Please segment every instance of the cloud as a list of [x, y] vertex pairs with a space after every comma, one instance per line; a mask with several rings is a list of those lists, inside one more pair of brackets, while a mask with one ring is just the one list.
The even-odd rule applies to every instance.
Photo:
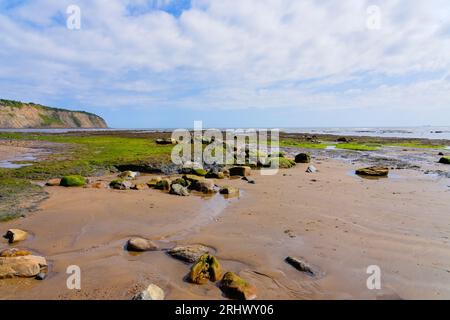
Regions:
[[[450, 46], [447, 2], [443, 0], [303, 1], [274, 0], [218, 1], [207, 0], [179, 1], [162, 0], [66, 1], [35, 0], [19, 2], [0, 11], [0, 37], [1, 49], [0, 92], [2, 96], [41, 102], [59, 103], [66, 100], [88, 106], [119, 109], [129, 107], [145, 109], [156, 107], [237, 109], [242, 108], [308, 108], [328, 110], [347, 108], [396, 108], [400, 110], [429, 108], [448, 111], [450, 103], [449, 77], [450, 63]], [[73, 2], [81, 7], [82, 30], [68, 30], [65, 25], [66, 9]], [[367, 29], [367, 7], [377, 5], [380, 10], [381, 26], [379, 30]]]

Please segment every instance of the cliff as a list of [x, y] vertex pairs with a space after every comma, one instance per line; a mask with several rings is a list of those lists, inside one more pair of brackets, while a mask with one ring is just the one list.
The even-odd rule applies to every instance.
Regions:
[[106, 122], [100, 117], [94, 114], [82, 111], [72, 111], [64, 109], [53, 108], [32, 103], [25, 103], [16, 101], [0, 99], [0, 128], [107, 128]]

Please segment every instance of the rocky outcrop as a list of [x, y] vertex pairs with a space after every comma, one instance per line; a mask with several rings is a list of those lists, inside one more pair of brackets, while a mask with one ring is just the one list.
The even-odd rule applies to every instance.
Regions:
[[0, 128], [107, 128], [106, 122], [100, 117], [94, 114], [82, 111], [72, 111], [64, 109], [52, 108], [32, 103], [24, 103], [16, 101], [0, 99]]

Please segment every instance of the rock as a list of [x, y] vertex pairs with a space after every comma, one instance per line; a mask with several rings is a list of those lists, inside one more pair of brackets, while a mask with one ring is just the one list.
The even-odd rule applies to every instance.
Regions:
[[41, 272], [37, 274], [35, 278], [37, 280], [41, 280], [41, 281], [45, 279], [47, 276], [47, 274], [43, 272]]
[[179, 184], [172, 184], [171, 186], [170, 193], [175, 195], [184, 196], [189, 196], [190, 194], [187, 188]]
[[28, 233], [25, 231], [18, 229], [10, 229], [2, 236], [6, 239], [7, 239], [9, 243], [12, 243], [20, 241], [26, 240], [28, 236]]
[[168, 254], [173, 257], [191, 263], [197, 261], [200, 257], [201, 256], [206, 253], [209, 253], [210, 249], [209, 248], [202, 245], [189, 245], [185, 246], [177, 246], [167, 251]]
[[286, 169], [291, 168], [296, 165], [296, 162], [294, 160], [282, 157], [276, 157], [274, 158], [270, 158], [264, 166], [267, 167], [277, 168]]
[[203, 254], [196, 262], [191, 268], [188, 278], [190, 282], [198, 284], [204, 284], [208, 282], [208, 280], [215, 282], [219, 280], [221, 276], [221, 266], [217, 259], [213, 256], [208, 254]]
[[217, 193], [217, 190], [215, 186], [214, 181], [208, 180], [202, 180], [191, 184], [190, 188], [193, 190], [194, 190], [207, 194]]
[[305, 153], [300, 153], [295, 156], [295, 162], [298, 163], [310, 163], [311, 159], [310, 155]]
[[235, 196], [239, 196], [239, 189], [237, 188], [232, 187], [228, 186], [224, 186], [220, 188], [220, 194], [222, 194], [226, 195], [230, 197]]
[[444, 156], [444, 153], [443, 152], [439, 152], [438, 155], [440, 156]]
[[104, 182], [96, 182], [92, 184], [91, 187], [97, 189], [102, 189], [106, 188], [106, 186]]
[[128, 240], [126, 245], [126, 249], [129, 251], [141, 252], [148, 251], [154, 251], [158, 250], [158, 246], [155, 244], [150, 240], [142, 238], [136, 237], [135, 237]]
[[122, 172], [117, 176], [122, 179], [131, 180], [135, 179], [138, 175], [138, 172], [135, 172], [127, 170], [127, 171]]
[[45, 257], [30, 255], [25, 256], [9, 257], [0, 257], [0, 279], [6, 278], [19, 277], [34, 277], [40, 273], [42, 269], [47, 267], [47, 263]]
[[14, 257], [31, 255], [32, 254], [30, 251], [22, 249], [14, 248], [9, 248], [11, 249], [6, 249], [1, 251], [0, 253], [0, 257]]
[[189, 174], [185, 174], [184, 176], [183, 174], [183, 179], [189, 182], [191, 183], [189, 184], [195, 183], [201, 181], [205, 181], [205, 178], [203, 177], [198, 176]]
[[442, 157], [439, 161], [439, 163], [446, 164], [450, 164], [450, 157]]
[[288, 263], [298, 270], [307, 274], [311, 276], [316, 276], [316, 272], [313, 267], [303, 260], [298, 258], [288, 256], [285, 260]]
[[370, 167], [358, 169], [354, 172], [358, 175], [373, 176], [387, 176], [389, 171], [390, 170], [386, 167], [382, 167], [374, 166], [372, 167]]
[[68, 175], [70, 176], [65, 176], [61, 179], [60, 184], [60, 186], [69, 187], [78, 187], [83, 186], [87, 183], [87, 179], [79, 175]]
[[347, 143], [352, 141], [352, 139], [347, 137], [340, 137], [335, 141], [340, 142], [342, 142]]
[[312, 165], [308, 166], [308, 167], [306, 171], [308, 173], [313, 173], [317, 172], [317, 168]]
[[206, 176], [207, 172], [208, 173], [205, 169], [201, 168], [195, 168], [197, 169], [193, 169], [192, 171], [195, 175], [200, 176]]
[[177, 143], [175, 139], [167, 138], [164, 139], [160, 138], [155, 140], [156, 144], [162, 145], [175, 144]]
[[158, 185], [156, 184], [162, 180], [162, 178], [160, 177], [156, 177], [147, 182], [148, 187], [153, 188], [155, 188], [156, 185]]
[[134, 297], [133, 296], [133, 300], [164, 300], [165, 296], [164, 292], [161, 288], [154, 284], [150, 284], [147, 288], [147, 289], [138, 294]]
[[165, 178], [160, 181], [158, 181], [154, 187], [156, 189], [168, 191], [170, 190], [171, 180], [167, 178]]
[[190, 184], [190, 182], [189, 181], [182, 178], [178, 178], [174, 180], [170, 183], [173, 185], [174, 184], [178, 184], [184, 187], [188, 187]]
[[210, 169], [206, 175], [205, 177], [208, 178], [220, 179], [224, 179], [225, 177], [225, 176], [224, 172], [220, 172], [219, 170], [215, 169]]
[[131, 188], [132, 187], [132, 183], [128, 181], [124, 180], [117, 179], [119, 180], [114, 180], [110, 182], [109, 186], [113, 189], [122, 190], [127, 190]]
[[256, 298], [257, 290], [255, 286], [250, 284], [239, 276], [232, 272], [227, 272], [223, 277], [220, 284], [220, 288], [224, 293], [227, 296], [232, 299], [247, 300], [252, 300]]
[[251, 175], [251, 168], [247, 166], [237, 166], [229, 169], [229, 172], [230, 176], [247, 176]]
[[62, 179], [56, 178], [52, 179], [51, 179], [47, 181], [45, 185], [48, 186], [60, 186], [61, 180]]
[[131, 187], [131, 189], [136, 190], [143, 190], [148, 188], [147, 184], [138, 183], [140, 184], [136, 184]]

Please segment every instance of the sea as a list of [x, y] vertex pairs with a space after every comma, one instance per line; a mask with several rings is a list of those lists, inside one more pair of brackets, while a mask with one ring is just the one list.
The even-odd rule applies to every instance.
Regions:
[[[345, 136], [359, 136], [382, 137], [409, 138], [440, 139], [450, 140], [450, 126], [420, 126], [416, 127], [296, 127], [277, 128], [281, 131], [289, 133], [329, 134]], [[164, 128], [109, 128], [107, 129], [0, 129], [0, 132], [29, 132], [52, 133], [61, 133], [83, 131], [125, 131], [148, 132], [164, 132], [171, 131], [174, 129]], [[221, 129], [233, 129], [231, 128], [218, 128]], [[245, 129], [249, 128], [241, 128]]]

